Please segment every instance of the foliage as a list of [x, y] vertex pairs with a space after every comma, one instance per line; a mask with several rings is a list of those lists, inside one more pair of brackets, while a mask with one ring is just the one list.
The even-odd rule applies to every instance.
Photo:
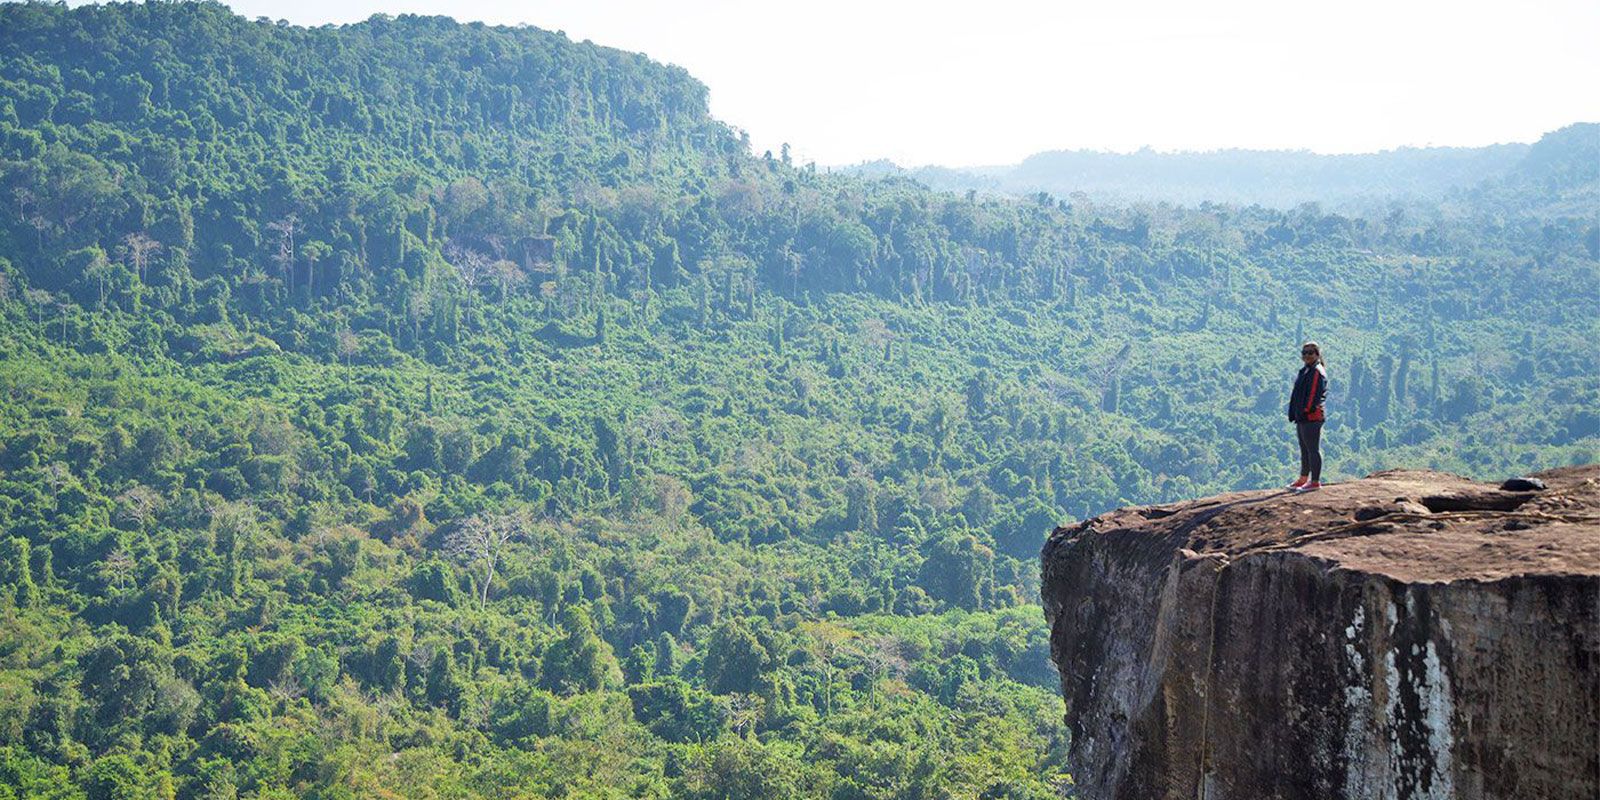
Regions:
[[[1519, 205], [1528, 185], [1367, 217], [1221, 206], [1098, 208], [1041, 197], [1017, 201], [938, 194], [910, 181], [831, 175], [748, 153], [739, 133], [706, 115], [705, 88], [678, 69], [549, 33], [406, 16], [312, 29], [240, 19], [218, 4], [54, 5], [0, 4], [0, 557], [0, 795], [238, 797], [553, 796], [1052, 797], [1066, 740], [1032, 559], [1051, 524], [1109, 508], [1278, 482], [1294, 446], [1279, 420], [1301, 338], [1321, 339], [1334, 377], [1327, 441], [1330, 477], [1411, 464], [1492, 475], [1596, 458], [1600, 389], [1587, 362], [1596, 302], [1594, 220]], [[1541, 170], [1561, 172], [1565, 137], [1537, 150]]]

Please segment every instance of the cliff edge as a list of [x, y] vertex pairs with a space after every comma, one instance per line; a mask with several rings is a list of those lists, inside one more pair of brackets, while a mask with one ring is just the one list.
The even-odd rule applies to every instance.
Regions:
[[1538, 473], [1546, 488], [1521, 491], [1431, 471], [1387, 471], [1299, 496], [1283, 490], [1239, 492], [1169, 505], [1121, 509], [1053, 532], [1042, 552], [1042, 597], [1066, 704], [1070, 764], [1079, 796], [1088, 800], [1271, 798], [1600, 798], [1600, 464]]

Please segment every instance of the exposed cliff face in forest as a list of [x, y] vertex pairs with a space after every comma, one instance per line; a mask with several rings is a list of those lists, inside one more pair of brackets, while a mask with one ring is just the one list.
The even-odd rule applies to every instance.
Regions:
[[1388, 471], [1300, 496], [1284, 491], [1239, 492], [1169, 505], [1123, 509], [1054, 531], [1044, 549], [1042, 594], [1071, 729], [1070, 765], [1083, 798], [1587, 798], [1600, 796], [1600, 465], [1540, 472], [1545, 490], [1515, 491], [1431, 471]]

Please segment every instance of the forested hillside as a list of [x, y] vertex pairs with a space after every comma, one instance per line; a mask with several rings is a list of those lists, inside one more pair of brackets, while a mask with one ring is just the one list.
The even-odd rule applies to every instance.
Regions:
[[1120, 506], [1280, 483], [1294, 472], [1284, 407], [1301, 339], [1322, 341], [1333, 380], [1325, 448], [1332, 480], [1405, 464], [1488, 477], [1598, 458], [1600, 385], [1592, 366], [1600, 243], [1580, 136], [1552, 137], [1519, 162], [1528, 179], [1487, 185], [1446, 205], [1397, 207], [1373, 218], [1219, 205], [1098, 207], [1042, 195], [1015, 202], [935, 192], [913, 181], [820, 174], [779, 154], [752, 154], [738, 130], [707, 116], [705, 87], [679, 69], [543, 31], [406, 16], [314, 29], [243, 19], [214, 3], [0, 6], [0, 672], [0, 797], [617, 797], [1040, 798], [1057, 796], [1065, 741], [1033, 558], [1054, 523]]
[[1485, 184], [1519, 184], [1549, 168], [1559, 169], [1560, 180], [1570, 181], [1584, 174], [1592, 185], [1595, 164], [1600, 163], [1600, 125], [1574, 124], [1534, 144], [1501, 144], [1475, 148], [1455, 147], [1403, 148], [1375, 153], [1325, 155], [1304, 151], [1225, 150], [1209, 152], [1139, 152], [1053, 151], [1034, 154], [1016, 165], [962, 168], [931, 166], [903, 168], [884, 160], [844, 168], [847, 173], [871, 177], [909, 176], [939, 190], [960, 191], [973, 190], [1020, 195], [1046, 191], [1064, 196], [1081, 194], [1098, 203], [1166, 202], [1192, 205], [1211, 201], [1289, 209], [1311, 201], [1343, 213], [1368, 213], [1401, 204], [1423, 207], [1452, 201], [1467, 193], [1479, 192]]

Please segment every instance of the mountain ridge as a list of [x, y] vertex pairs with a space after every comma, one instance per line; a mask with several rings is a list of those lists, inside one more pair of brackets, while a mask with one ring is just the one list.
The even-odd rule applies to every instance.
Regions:
[[[1335, 208], [1360, 208], [1395, 201], [1440, 198], [1520, 175], [1542, 151], [1558, 159], [1583, 160], [1600, 137], [1600, 124], [1576, 123], [1548, 133], [1533, 143], [1510, 143], [1471, 147], [1402, 147], [1370, 153], [1322, 154], [1304, 150], [1261, 150], [1230, 148], [1205, 151], [1154, 151], [1147, 148], [1128, 153], [1075, 150], [1042, 151], [1012, 165], [960, 168], [936, 166], [902, 167], [886, 160], [839, 168], [857, 175], [907, 175], [940, 190], [958, 191], [970, 189], [1024, 195], [1042, 191], [1063, 197], [1079, 192], [1098, 202], [1169, 202], [1192, 205], [1203, 202], [1254, 203], [1283, 208], [1314, 201]], [[1577, 182], [1593, 183], [1592, 175]]]

